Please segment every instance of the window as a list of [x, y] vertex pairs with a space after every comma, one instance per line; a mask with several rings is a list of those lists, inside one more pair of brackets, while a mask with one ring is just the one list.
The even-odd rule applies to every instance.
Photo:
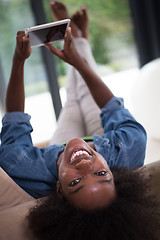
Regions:
[[[71, 15], [84, 4], [87, 6], [89, 14], [90, 22], [89, 28], [90, 32], [90, 41], [93, 52], [98, 65], [98, 74], [102, 77], [115, 72], [137, 67], [138, 63], [135, 44], [133, 36], [132, 25], [129, 8], [127, 0], [103, 0], [99, 1], [93, 0], [81, 0], [77, 1], [73, 0], [64, 0], [69, 10], [69, 14]], [[25, 111], [32, 116], [31, 121], [34, 129], [33, 138], [33, 142], [36, 144], [47, 141], [51, 138], [56, 126], [56, 119], [53, 107], [52, 99], [48, 85], [48, 78], [45, 67], [42, 57], [41, 47], [39, 48], [33, 48], [31, 57], [26, 61], [25, 68], [25, 76], [26, 104]], [[35, 1], [21, 0], [0, 0], [0, 30], [1, 34], [0, 49], [0, 76], [1, 86], [0, 90], [2, 94], [7, 85], [10, 73], [13, 53], [15, 45], [16, 33], [19, 30], [23, 30], [28, 27], [36, 25], [34, 19], [30, 4]], [[63, 104], [65, 100], [65, 92], [64, 87], [67, 68], [67, 65], [56, 57], [55, 57], [61, 96]], [[53, 21], [50, 10], [49, 5], [50, 0], [42, 0], [37, 3], [42, 2], [46, 17], [46, 22], [50, 22]]]
[[[41, 55], [40, 48], [34, 48], [30, 57], [25, 64], [25, 86], [26, 98], [25, 111], [31, 115], [31, 122], [33, 126], [34, 130], [33, 135], [33, 142], [36, 143], [44, 142], [52, 137], [53, 132], [56, 126], [56, 121], [54, 111], [50, 94], [48, 89], [47, 78], [43, 63]], [[4, 0], [0, 2], [0, 29], [1, 35], [0, 48], [1, 70], [3, 73], [5, 83], [5, 87], [7, 85], [10, 73], [12, 61], [13, 54], [16, 41], [16, 32], [35, 25], [34, 20], [30, 6], [30, 1], [26, 0]]]
[[[133, 28], [128, 0], [103, 0], [99, 1], [93, 0], [94, 1], [86, 0], [81, 0], [77, 1], [73, 0], [65, 0], [64, 4], [65, 3], [69, 12], [70, 16], [76, 11], [84, 4], [88, 10], [90, 22], [89, 26], [90, 34], [90, 41], [95, 59], [99, 66], [99, 72], [101, 75], [110, 73], [113, 71], [120, 71], [134, 67], [138, 66], [137, 54], [136, 50], [136, 46], [133, 34]], [[48, 0], [43, 1], [46, 12], [47, 20], [48, 22], [53, 21], [50, 10]], [[61, 68], [63, 70], [62, 65]]]

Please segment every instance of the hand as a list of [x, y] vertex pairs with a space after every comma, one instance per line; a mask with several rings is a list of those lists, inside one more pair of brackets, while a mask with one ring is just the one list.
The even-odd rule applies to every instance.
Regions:
[[31, 54], [31, 50], [29, 37], [26, 36], [24, 31], [18, 31], [17, 34], [16, 42], [16, 46], [14, 54], [14, 59], [17, 60], [22, 61], [22, 62], [26, 60]]
[[66, 62], [77, 68], [81, 64], [85, 63], [85, 61], [83, 57], [79, 54], [74, 44], [71, 33], [71, 29], [70, 26], [67, 30], [67, 32], [66, 36], [64, 40], [64, 46], [63, 50], [58, 49], [51, 45], [52, 44], [46, 43], [45, 46], [49, 48], [52, 53], [53, 53], [61, 59]]

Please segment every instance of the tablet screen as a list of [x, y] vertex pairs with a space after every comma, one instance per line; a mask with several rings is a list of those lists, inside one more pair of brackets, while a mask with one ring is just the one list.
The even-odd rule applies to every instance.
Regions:
[[58, 40], [63, 40], [65, 35], [66, 30], [68, 23], [64, 23], [64, 24], [52, 26], [53, 27], [43, 28], [41, 29], [28, 32], [28, 33], [30, 40], [31, 47], [40, 46], [45, 44], [43, 43], [53, 42], [60, 41]]

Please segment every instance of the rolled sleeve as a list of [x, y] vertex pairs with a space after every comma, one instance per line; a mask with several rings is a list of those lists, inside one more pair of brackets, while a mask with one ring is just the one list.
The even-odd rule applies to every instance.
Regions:
[[141, 166], [144, 164], [144, 160], [146, 147], [146, 143], [147, 137], [146, 132], [142, 125], [135, 120], [128, 110], [124, 108], [123, 99], [121, 98], [113, 97], [104, 107], [101, 112], [101, 117], [102, 125], [104, 129], [104, 135], [100, 138], [102, 139], [98, 141], [99, 137], [95, 137], [95, 142], [103, 142], [97, 148], [99, 152], [103, 155], [111, 167], [114, 166], [119, 166], [117, 167], [126, 166], [132, 168], [136, 168]]
[[48, 195], [52, 191], [56, 189], [56, 184], [58, 177], [58, 173], [56, 164], [59, 153], [63, 151], [65, 147], [57, 145], [53, 145], [49, 147], [40, 149], [33, 146], [31, 136], [32, 127], [30, 123], [30, 116], [27, 114], [19, 112], [14, 112], [12, 113], [7, 113], [4, 117], [2, 121], [3, 124], [1, 134], [0, 159], [0, 166], [11, 176], [13, 180], [29, 194], [36, 198]]
[[1, 145], [5, 145], [14, 143], [17, 144], [24, 144], [28, 146], [32, 146], [31, 132], [33, 131], [32, 127], [30, 123], [30, 115], [26, 114], [22, 112], [9, 112], [11, 113], [6, 113], [3, 119], [2, 120], [2, 128], [0, 138], [1, 136]]

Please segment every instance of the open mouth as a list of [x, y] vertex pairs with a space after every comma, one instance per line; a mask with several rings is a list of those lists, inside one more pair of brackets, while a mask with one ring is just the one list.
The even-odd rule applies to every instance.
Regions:
[[79, 149], [75, 151], [73, 151], [73, 152], [70, 159], [69, 160], [70, 165], [71, 164], [78, 159], [87, 158], [91, 156], [91, 154], [87, 151], [83, 149]]

